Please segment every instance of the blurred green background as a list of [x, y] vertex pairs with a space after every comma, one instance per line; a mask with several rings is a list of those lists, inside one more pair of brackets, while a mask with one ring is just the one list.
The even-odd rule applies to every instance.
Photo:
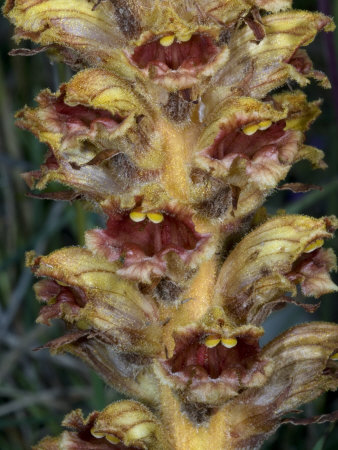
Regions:
[[[19, 173], [38, 168], [47, 149], [27, 132], [15, 128], [13, 115], [21, 106], [34, 104], [34, 98], [40, 90], [47, 87], [55, 91], [60, 83], [71, 76], [70, 70], [61, 64], [51, 63], [44, 53], [31, 57], [9, 57], [8, 53], [15, 45], [11, 38], [13, 28], [2, 16], [0, 22], [1, 53], [0, 68], [0, 103], [1, 113], [0, 136], [0, 233], [2, 237], [0, 247], [0, 450], [27, 449], [47, 434], [58, 434], [61, 429], [60, 424], [64, 415], [72, 409], [83, 408], [85, 415], [94, 409], [100, 409], [121, 396], [108, 387], [90, 370], [79, 361], [68, 355], [50, 356], [48, 350], [32, 351], [63, 332], [60, 323], [49, 327], [34, 324], [39, 308], [32, 291], [33, 278], [28, 270], [24, 268], [24, 253], [34, 248], [37, 253], [44, 254], [60, 247], [82, 243], [84, 230], [99, 224], [103, 220], [85, 209], [81, 203], [70, 204], [38, 200], [26, 197], [27, 189]], [[338, 66], [338, 32], [330, 35], [321, 34], [308, 49], [316, 68], [328, 73], [334, 89], [326, 92], [313, 84], [306, 89], [309, 99], [323, 98], [323, 112], [307, 136], [307, 143], [324, 150], [329, 168], [325, 171], [313, 171], [307, 162], [294, 166], [286, 182], [301, 182], [321, 185], [325, 189], [305, 194], [292, 194], [285, 191], [275, 192], [268, 200], [267, 206], [269, 213], [284, 208], [287, 212], [309, 214], [317, 217], [327, 214], [338, 214]], [[338, 431], [331, 423], [306, 427], [282, 426], [264, 446], [264, 450], [309, 450], [333, 450], [338, 448]], [[312, 320], [337, 320], [338, 314], [337, 296], [329, 295], [323, 298], [322, 307], [313, 315], [291, 305], [272, 316], [265, 323], [266, 331], [263, 344], [291, 325]], [[304, 416], [309, 417], [338, 409], [338, 399], [331, 393], [304, 407]], [[329, 10], [338, 23], [338, 0], [295, 0], [294, 7], [311, 10]], [[338, 252], [338, 239], [329, 242]]]

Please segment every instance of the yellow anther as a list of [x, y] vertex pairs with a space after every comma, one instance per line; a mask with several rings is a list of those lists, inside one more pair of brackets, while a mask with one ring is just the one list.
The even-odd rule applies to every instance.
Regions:
[[153, 213], [147, 213], [147, 216], [150, 221], [156, 224], [157, 224], [161, 223], [164, 219], [164, 218], [163, 214], [155, 212]]
[[304, 250], [305, 253], [309, 253], [317, 249], [318, 248], [322, 247], [324, 243], [324, 240], [322, 239], [317, 239], [306, 246]]
[[103, 434], [105, 433], [95, 432], [93, 428], [90, 431], [93, 437], [97, 438], [101, 438], [105, 437], [105, 434]]
[[190, 40], [192, 36], [192, 33], [184, 33], [177, 35], [177, 39], [181, 42], [186, 42]]
[[242, 128], [243, 133], [249, 136], [253, 135], [259, 129], [259, 125], [257, 124], [250, 124], [252, 125], [248, 125]]
[[272, 124], [272, 121], [270, 120], [266, 120], [264, 121], [263, 121], [258, 124], [259, 130], [263, 131], [268, 129]]
[[107, 434], [105, 437], [110, 443], [115, 444], [119, 443], [120, 441], [120, 439], [113, 435]]
[[333, 355], [331, 355], [330, 359], [334, 361], [338, 361], [338, 352], [334, 353]]
[[237, 339], [235, 338], [222, 338], [221, 341], [222, 345], [225, 347], [230, 349], [231, 348], [235, 347], [237, 344]]
[[68, 287], [69, 285], [63, 282], [59, 281], [56, 282], [61, 286], [66, 287]]
[[129, 215], [130, 219], [135, 222], [141, 222], [145, 220], [146, 216], [146, 214], [139, 210], [133, 210], [135, 211], [131, 211]]
[[167, 47], [173, 44], [174, 40], [175, 40], [175, 36], [173, 35], [167, 35], [169, 36], [165, 36], [160, 39], [160, 44], [163, 46]]
[[211, 348], [215, 347], [220, 343], [221, 339], [216, 336], [209, 335], [211, 336], [207, 336], [204, 342], [204, 343], [206, 347]]

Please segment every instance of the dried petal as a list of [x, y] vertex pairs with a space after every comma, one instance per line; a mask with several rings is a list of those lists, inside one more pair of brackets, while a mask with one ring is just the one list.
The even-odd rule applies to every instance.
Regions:
[[55, 281], [40, 282], [37, 287], [37, 293], [43, 301], [48, 301], [47, 306], [42, 308], [39, 320], [46, 323], [53, 318], [61, 318], [67, 323], [72, 324], [81, 330], [91, 331], [97, 339], [111, 344], [119, 351], [137, 353], [145, 355], [155, 355], [159, 349], [158, 337], [160, 329], [157, 323], [157, 308], [155, 304], [150, 298], [146, 298], [131, 284], [126, 281], [122, 281], [115, 273], [116, 267], [111, 263], [98, 257], [83, 249], [74, 247], [57, 251], [45, 257], [30, 258], [29, 264], [36, 276], [48, 277]]
[[326, 371], [330, 355], [338, 347], [338, 326], [333, 324], [321, 322], [314, 322], [309, 324], [299, 325], [287, 331], [266, 346], [262, 353], [266, 357], [272, 358], [275, 363], [273, 374], [266, 385], [255, 390], [245, 392], [240, 396], [229, 403], [224, 407], [233, 412], [229, 418], [231, 430], [230, 434], [234, 440], [232, 448], [258, 448], [262, 443], [283, 421], [282, 416], [305, 402], [313, 400], [323, 392], [329, 390], [334, 390], [338, 388], [337, 365], [333, 371]]
[[[330, 18], [318, 13], [313, 13], [302, 11], [290, 11], [263, 16], [261, 20], [267, 36], [258, 44], [252, 41], [252, 31], [248, 26], [233, 32], [229, 45], [230, 54], [229, 61], [216, 77], [215, 81], [226, 87], [210, 88], [204, 99], [205, 102], [217, 103], [224, 98], [234, 95], [237, 90], [240, 95], [245, 95], [257, 98], [263, 98], [272, 90], [283, 85], [289, 80], [294, 80], [302, 86], [308, 83], [308, 78], [313, 72], [303, 74], [297, 70], [299, 63], [294, 61], [297, 67], [292, 66], [292, 58], [299, 47], [307, 45], [312, 41], [319, 30], [333, 31], [334, 26]], [[328, 85], [324, 80], [324, 85]]]
[[[227, 258], [220, 272], [216, 287], [217, 302], [224, 305], [231, 313], [241, 321], [249, 316], [253, 323], [259, 323], [254, 317], [259, 313], [259, 309], [271, 301], [276, 301], [288, 292], [295, 296], [295, 284], [304, 282], [304, 293], [317, 296], [321, 292], [330, 292], [337, 289], [329, 278], [328, 273], [335, 265], [330, 252], [325, 259], [326, 253], [320, 253], [321, 257], [316, 255], [314, 243], [318, 246], [323, 245], [323, 239], [331, 237], [332, 232], [337, 225], [328, 218], [318, 219], [302, 216], [289, 216], [276, 217], [269, 220], [246, 236], [235, 248]], [[297, 276], [298, 271], [302, 273]]]
[[[32, 172], [25, 175], [30, 186], [43, 189], [49, 181], [54, 180], [67, 185], [98, 200], [106, 198], [110, 194], [128, 189], [132, 183], [144, 184], [157, 177], [158, 171], [144, 170], [135, 165], [151, 147], [151, 138], [153, 134], [153, 127], [141, 102], [125, 83], [111, 73], [101, 70], [92, 69], [78, 73], [68, 84], [63, 84], [57, 94], [52, 94], [48, 91], [43, 91], [37, 98], [40, 107], [34, 109], [26, 108], [17, 114], [19, 126], [33, 132], [42, 142], [46, 142], [51, 149], [45, 163], [39, 172]], [[147, 161], [154, 161], [153, 153]]]

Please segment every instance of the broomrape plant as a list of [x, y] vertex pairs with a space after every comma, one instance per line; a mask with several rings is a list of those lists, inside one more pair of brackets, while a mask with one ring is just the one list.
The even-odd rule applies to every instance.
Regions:
[[[37, 95], [37, 108], [26, 107], [17, 114], [17, 125], [34, 133], [49, 149], [41, 169], [23, 175], [31, 188], [43, 189], [53, 180], [70, 189], [40, 196], [72, 200], [83, 199], [107, 216], [106, 227], [86, 231], [85, 247], [68, 247], [44, 256], [28, 253], [27, 263], [39, 280], [35, 286], [36, 296], [43, 304], [37, 321], [48, 325], [53, 318], [65, 321], [68, 333], [46, 345], [53, 353], [68, 352], [82, 359], [110, 385], [134, 399], [117, 402], [84, 418], [79, 409], [68, 414], [62, 424], [69, 429], [57, 437], [47, 437], [34, 447], [39, 450], [69, 449], [209, 449], [255, 449], [284, 422], [307, 423], [334, 420], [336, 413], [310, 419], [284, 418], [286, 413], [326, 391], [337, 389], [338, 326], [331, 323], [313, 322], [293, 327], [262, 348], [258, 342], [264, 332], [263, 321], [285, 303], [295, 303], [313, 312], [315, 305], [297, 303], [297, 290], [312, 298], [338, 290], [328, 273], [336, 267], [335, 254], [322, 246], [338, 226], [335, 217], [314, 218], [298, 215], [268, 216], [261, 207], [267, 196], [276, 188], [296, 162], [307, 158], [315, 168], [325, 168], [322, 151], [304, 144], [306, 131], [320, 113], [319, 102], [308, 102], [302, 91], [277, 90], [291, 80], [305, 87], [313, 78], [327, 89], [330, 83], [324, 74], [316, 70], [303, 47], [309, 44], [320, 30], [333, 31], [331, 19], [319, 13], [292, 10], [290, 0], [7, 0], [3, 12], [14, 25], [16, 42], [29, 38], [52, 56], [67, 63], [78, 72], [55, 93], [46, 90]], [[286, 186], [296, 191], [308, 188], [297, 183]], [[16, 53], [26, 54], [28, 50], [18, 49]]]

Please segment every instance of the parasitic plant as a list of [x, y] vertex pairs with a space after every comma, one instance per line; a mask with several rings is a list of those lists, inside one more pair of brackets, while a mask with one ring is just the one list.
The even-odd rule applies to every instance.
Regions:
[[[53, 318], [65, 321], [68, 332], [45, 346], [55, 353], [68, 352], [82, 359], [112, 386], [133, 399], [112, 404], [85, 419], [79, 409], [68, 414], [62, 424], [69, 429], [57, 437], [47, 437], [34, 447], [39, 450], [70, 449], [126, 449], [191, 450], [256, 449], [283, 423], [311, 423], [311, 419], [284, 418], [286, 413], [328, 391], [337, 389], [338, 326], [331, 323], [313, 322], [293, 327], [261, 348], [262, 324], [269, 315], [287, 303], [296, 303], [312, 312], [316, 306], [298, 303], [297, 292], [314, 298], [338, 290], [328, 273], [336, 268], [335, 254], [322, 246], [338, 226], [335, 217], [314, 218], [298, 215], [268, 216], [261, 204], [285, 178], [293, 164], [305, 158], [316, 168], [325, 168], [322, 151], [305, 144], [305, 133], [320, 112], [318, 101], [309, 102], [300, 90], [291, 91], [284, 87], [291, 80], [305, 87], [313, 78], [325, 88], [331, 86], [325, 75], [315, 69], [303, 47], [309, 44], [320, 30], [333, 31], [333, 20], [319, 13], [293, 10], [290, 0], [7, 0], [3, 12], [15, 26], [15, 40], [30, 39], [51, 55], [70, 65], [77, 73], [55, 93], [46, 90], [37, 95], [37, 108], [26, 107], [17, 114], [17, 125], [34, 133], [49, 149], [41, 169], [23, 175], [31, 188], [43, 190], [53, 180], [70, 188], [40, 197], [68, 200], [82, 199], [106, 216], [106, 227], [86, 231], [84, 247], [68, 247], [44, 256], [28, 253], [27, 263], [39, 280], [35, 286], [36, 296], [43, 304], [37, 321], [48, 325]], [[283, 186], [298, 192], [310, 188], [297, 182]], [[333, 421], [337, 414], [327, 414], [312, 421]], [[15, 51], [27, 55], [26, 48]]]

